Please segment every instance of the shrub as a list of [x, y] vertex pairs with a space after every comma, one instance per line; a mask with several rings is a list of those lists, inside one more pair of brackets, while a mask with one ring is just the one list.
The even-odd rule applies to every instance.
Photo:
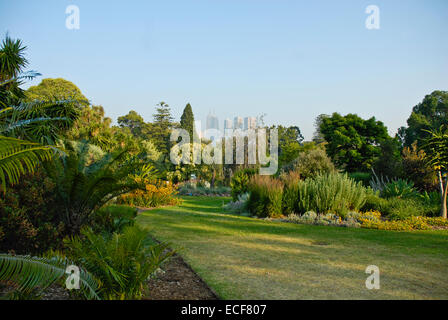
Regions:
[[313, 211], [321, 213], [335, 213], [343, 217], [349, 211], [356, 211], [364, 204], [366, 196], [366, 190], [360, 182], [356, 182], [348, 177], [346, 174], [330, 174], [326, 175], [320, 175], [313, 179], [308, 179], [298, 182], [298, 192], [297, 213], [304, 213], [308, 211]]
[[279, 217], [282, 213], [282, 205], [283, 185], [281, 181], [270, 176], [260, 176], [258, 175], [251, 178], [249, 185], [249, 189], [250, 195], [248, 201], [248, 208], [251, 213], [259, 217]]
[[231, 194], [233, 201], [237, 201], [239, 195], [249, 192], [249, 188], [250, 178], [253, 176], [257, 173], [257, 169], [242, 169], [244, 170], [237, 171], [233, 176], [230, 183], [231, 190]]
[[121, 233], [124, 227], [134, 225], [138, 210], [135, 208], [127, 206], [111, 205], [100, 209], [94, 214], [93, 227], [94, 230], [100, 232], [115, 233], [113, 232]]
[[232, 213], [240, 214], [245, 213], [247, 213], [248, 209], [248, 201], [250, 194], [246, 193], [239, 196], [237, 201], [232, 201], [228, 203], [224, 206], [224, 209]]
[[405, 180], [401, 179], [398, 179], [386, 184], [382, 191], [382, 196], [386, 198], [396, 197], [399, 198], [407, 198], [414, 197], [418, 194], [416, 190], [414, 188], [414, 184]]
[[352, 172], [354, 173], [349, 173], [349, 177], [357, 182], [361, 182], [365, 187], [368, 187], [371, 179], [372, 177], [371, 173], [365, 172]]
[[116, 199], [117, 204], [122, 204], [131, 206], [150, 207], [157, 207], [165, 205], [177, 205], [181, 200], [175, 197], [177, 193], [177, 189], [171, 182], [159, 180], [153, 181], [143, 179], [143, 183], [145, 183], [145, 190], [138, 189], [126, 194], [122, 195]]
[[299, 189], [300, 177], [300, 173], [292, 171], [287, 174], [283, 174], [281, 177], [284, 184], [283, 196], [282, 205], [283, 203], [282, 211], [284, 215], [289, 215], [294, 213], [299, 212], [298, 203]]
[[294, 171], [298, 172], [303, 179], [312, 178], [322, 174], [328, 174], [335, 173], [336, 171], [335, 167], [330, 158], [329, 158], [324, 150], [320, 148], [316, 148], [302, 152], [299, 155], [291, 164], [285, 166], [283, 169], [285, 172]]
[[0, 251], [3, 252], [13, 251], [18, 254], [35, 254], [42, 253], [50, 249], [56, 249], [61, 245], [65, 230], [65, 226], [62, 221], [61, 212], [58, 208], [54, 194], [54, 185], [41, 170], [36, 173], [22, 176], [19, 183], [12, 187], [8, 188], [6, 193], [0, 197]]
[[350, 227], [360, 227], [360, 223], [354, 217], [350, 216], [344, 219], [343, 219], [338, 215], [330, 213], [324, 214], [319, 215], [312, 211], [309, 211], [302, 215], [292, 214], [287, 217], [286, 221], [295, 223], [304, 224], [308, 224], [329, 226]]
[[171, 251], [167, 250], [167, 244], [154, 244], [147, 231], [137, 226], [125, 227], [122, 234], [115, 233], [108, 236], [95, 234], [91, 229], [84, 229], [80, 232], [82, 237], [76, 237], [65, 241], [70, 256], [75, 262], [80, 264], [101, 281], [102, 285], [100, 296], [107, 299], [140, 299], [144, 292], [144, 285], [146, 281], [161, 265], [165, 261], [174, 253]]
[[375, 211], [371, 211], [362, 214], [358, 219], [361, 223], [361, 227], [364, 228], [384, 230], [403, 231], [422, 230], [426, 230], [431, 229], [430, 225], [427, 223], [425, 218], [412, 216], [402, 220], [397, 221], [381, 220], [381, 213]]
[[368, 193], [365, 204], [361, 207], [361, 211], [376, 211], [380, 212], [385, 216], [393, 220], [400, 220], [405, 219], [411, 216], [436, 216], [439, 214], [440, 208], [438, 203], [432, 204], [420, 196], [416, 196], [412, 198], [405, 199], [393, 197], [395, 198], [384, 199], [378, 196], [378, 193]]

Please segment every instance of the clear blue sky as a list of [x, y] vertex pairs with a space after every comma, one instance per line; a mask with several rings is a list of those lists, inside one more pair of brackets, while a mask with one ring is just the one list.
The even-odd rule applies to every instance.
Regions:
[[[133, 109], [150, 121], [156, 104], [161, 101], [168, 102], [178, 120], [186, 103], [190, 102], [197, 118], [204, 120], [209, 110], [213, 109], [221, 121], [228, 117], [266, 114], [267, 124], [298, 125], [307, 139], [312, 138], [314, 118], [321, 113], [356, 113], [363, 117], [374, 116], [386, 124], [391, 134], [406, 121], [413, 106], [434, 90], [448, 90], [448, 1], [444, 0], [299, 1], [269, 0], [148, 1], [26, 0], [0, 0], [0, 32], [22, 39], [28, 47], [29, 67], [42, 73], [44, 78], [62, 77], [75, 83], [93, 103], [103, 105], [108, 116], [115, 119]], [[72, 3], [80, 8], [80, 30], [68, 30], [65, 26], [65, 9]], [[380, 30], [365, 29], [366, 8], [370, 3], [380, 7]]]

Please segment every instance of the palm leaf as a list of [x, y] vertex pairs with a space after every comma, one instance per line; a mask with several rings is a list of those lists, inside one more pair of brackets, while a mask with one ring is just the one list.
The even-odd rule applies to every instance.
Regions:
[[[24, 256], [14, 256], [6, 254], [0, 254], [0, 282], [13, 282], [17, 287], [17, 292], [25, 295], [29, 295], [33, 292], [37, 291], [38, 295], [51, 285], [66, 276], [66, 267], [72, 264], [67, 259], [56, 256], [51, 258], [47, 258]], [[97, 281], [87, 272], [80, 267], [80, 289], [86, 299], [99, 299], [97, 292], [99, 286]]]
[[0, 136], [0, 176], [1, 186], [4, 191], [6, 190], [6, 182], [13, 184], [18, 182], [21, 175], [28, 172], [33, 172], [39, 162], [52, 159], [54, 147], [49, 146], [45, 146], [35, 143], [13, 138], [2, 136]]

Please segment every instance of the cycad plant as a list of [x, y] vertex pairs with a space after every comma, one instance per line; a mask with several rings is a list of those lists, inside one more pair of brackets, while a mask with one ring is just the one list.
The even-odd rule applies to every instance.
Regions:
[[89, 155], [89, 144], [84, 141], [82, 145], [75, 149], [67, 142], [65, 146], [65, 154], [58, 160], [46, 163], [44, 166], [49, 176], [56, 185], [56, 194], [57, 200], [61, 207], [61, 214], [70, 234], [77, 234], [84, 225], [90, 221], [94, 212], [110, 200], [120, 195], [134, 190], [138, 188], [143, 188], [133, 176], [141, 170], [141, 163], [135, 158], [129, 159], [127, 150], [119, 150], [112, 153], [105, 153], [99, 160], [93, 161]]
[[[68, 266], [73, 265], [68, 259], [55, 255], [47, 257], [16, 256], [5, 254], [0, 254], [0, 282], [6, 283], [14, 289], [12, 292], [7, 294], [6, 298], [13, 299], [28, 299], [39, 298], [46, 289], [58, 281], [65, 279], [69, 276], [66, 272]], [[82, 268], [79, 268], [79, 292], [87, 299], [99, 299], [98, 293], [99, 283], [93, 276]]]
[[75, 237], [65, 241], [70, 256], [78, 263], [82, 265], [99, 279], [103, 285], [100, 294], [101, 297], [109, 300], [140, 299], [144, 293], [145, 281], [158, 270], [162, 263], [175, 253], [168, 249], [168, 244], [157, 244], [151, 239], [147, 230], [136, 225], [123, 228], [123, 233], [114, 233], [111, 235], [97, 234], [90, 229], [84, 229], [80, 232], [82, 237]]

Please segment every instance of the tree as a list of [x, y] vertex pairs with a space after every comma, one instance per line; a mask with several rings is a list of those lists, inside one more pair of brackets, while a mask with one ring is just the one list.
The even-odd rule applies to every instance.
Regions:
[[404, 147], [402, 151], [402, 164], [403, 172], [406, 175], [402, 178], [405, 178], [413, 182], [416, 188], [421, 191], [430, 191], [437, 190], [437, 177], [435, 172], [428, 163], [427, 156], [424, 150], [418, 149], [416, 141], [414, 142], [411, 147]]
[[448, 125], [448, 91], [435, 91], [424, 97], [423, 101], [414, 107], [410, 116], [407, 121], [408, 126], [407, 128], [403, 127], [399, 129], [399, 135], [404, 145], [410, 147], [416, 140], [419, 147], [423, 144], [425, 139], [431, 136], [429, 132], [439, 129], [442, 125]]
[[286, 127], [280, 125], [271, 127], [271, 129], [275, 128], [278, 130], [279, 164], [281, 166], [289, 163], [293, 161], [299, 155], [301, 147], [301, 143], [304, 139], [298, 126], [294, 126]]
[[143, 128], [145, 124], [143, 117], [133, 110], [131, 110], [127, 115], [119, 117], [117, 121], [120, 126], [129, 128], [131, 132], [134, 136], [139, 137], [142, 135]]
[[37, 100], [42, 101], [65, 100], [72, 100], [78, 102], [80, 108], [88, 106], [89, 102], [87, 98], [83, 95], [81, 91], [76, 85], [69, 81], [62, 78], [58, 78], [54, 79], [50, 78], [46, 78], [41, 81], [41, 83], [36, 86], [32, 86], [25, 92], [27, 101], [32, 101]]
[[156, 112], [153, 116], [155, 121], [149, 126], [149, 137], [160, 151], [169, 158], [170, 148], [170, 138], [171, 130], [174, 126], [173, 119], [169, 105], [164, 102], [160, 102], [156, 107]]
[[[0, 96], [0, 120], [0, 179], [2, 190], [5, 191], [7, 182], [13, 184], [19, 181], [20, 176], [28, 172], [33, 172], [40, 162], [51, 159], [57, 149], [52, 146], [61, 133], [69, 129], [78, 116], [77, 110], [75, 109], [73, 101], [41, 101], [25, 102], [19, 99], [9, 99], [15, 94], [9, 94], [10, 89], [2, 90], [10, 83], [15, 80], [12, 78], [0, 82], [0, 88], [4, 94]], [[3, 62], [0, 74], [3, 80], [7, 74], [13, 74], [9, 67], [9, 64]], [[33, 78], [36, 74], [31, 74], [23, 76], [27, 78]], [[17, 101], [18, 105], [12, 105], [10, 101]], [[20, 74], [14, 73], [17, 77], [14, 79], [20, 78]]]
[[447, 206], [448, 180], [448, 131], [441, 126], [439, 130], [435, 131], [426, 131], [430, 136], [426, 140], [423, 147], [427, 154], [428, 158], [428, 162], [438, 175], [441, 198], [441, 216], [445, 219], [447, 219]]
[[180, 122], [180, 127], [190, 133], [190, 142], [194, 141], [193, 140], [194, 120], [194, 116], [191, 105], [188, 103], [184, 109]]
[[403, 173], [403, 167], [401, 153], [401, 147], [398, 138], [389, 138], [381, 141], [380, 146], [380, 155], [373, 165], [374, 171], [381, 176], [385, 176], [391, 179], [401, 177]]
[[390, 138], [387, 132], [387, 129], [382, 122], [378, 121], [373, 117], [367, 120], [361, 118], [355, 114], [350, 114], [343, 116], [337, 113], [333, 113], [331, 117], [324, 117], [321, 119], [320, 132], [327, 143], [326, 148], [327, 153], [338, 167], [342, 168], [349, 172], [354, 172], [359, 171], [364, 172], [369, 171], [372, 166], [381, 154], [381, 149], [379, 146], [382, 142]]
[[0, 49], [0, 83], [5, 84], [0, 87], [0, 98], [2, 101], [0, 108], [6, 106], [6, 104], [16, 104], [18, 100], [24, 97], [24, 93], [20, 86], [22, 83], [19, 78], [24, 71], [24, 69], [28, 64], [28, 60], [25, 58], [24, 53], [26, 49], [21, 40], [18, 39], [14, 40], [7, 35], [2, 42]]

